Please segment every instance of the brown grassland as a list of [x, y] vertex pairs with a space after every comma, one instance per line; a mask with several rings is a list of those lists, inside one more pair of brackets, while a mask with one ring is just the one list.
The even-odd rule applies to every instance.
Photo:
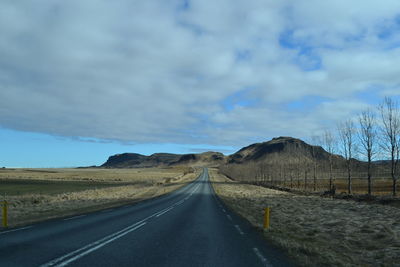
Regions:
[[171, 168], [116, 169], [37, 169], [0, 169], [0, 201], [5, 197], [9, 204], [9, 226], [13, 227], [58, 217], [65, 217], [135, 202], [165, 194], [174, 190], [193, 180], [197, 177], [199, 170], [186, 167], [175, 167]]
[[[312, 192], [321, 193], [329, 189], [329, 180], [317, 178], [316, 181], [316, 191], [314, 191], [314, 185], [313, 178], [309, 177], [306, 185], [304, 178], [302, 177], [299, 179], [293, 177], [292, 186], [289, 179], [286, 179], [285, 182], [281, 181], [276, 181], [274, 185], [284, 188], [289, 189], [305, 192]], [[372, 183], [372, 195], [375, 196], [388, 196], [388, 197], [392, 195], [392, 180], [389, 178], [373, 178]], [[352, 178], [352, 194], [357, 195], [362, 195], [367, 194], [368, 190], [367, 178]], [[336, 178], [334, 182], [336, 189], [336, 194], [348, 194], [348, 182], [347, 178]]]
[[247, 184], [232, 180], [221, 174], [215, 169], [210, 169], [210, 176], [217, 195], [233, 210], [248, 220], [261, 231], [263, 223], [263, 211], [266, 206], [271, 207], [271, 228], [264, 231], [264, 235], [268, 241], [282, 248], [291, 257], [302, 266], [400, 266], [400, 208], [379, 204], [372, 204], [345, 200], [295, 194], [271, 189], [255, 185]]

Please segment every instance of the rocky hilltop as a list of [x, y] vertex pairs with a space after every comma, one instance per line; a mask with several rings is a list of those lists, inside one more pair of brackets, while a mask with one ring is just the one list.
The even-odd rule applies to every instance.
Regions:
[[318, 160], [329, 160], [330, 154], [321, 147], [319, 146], [313, 146], [308, 144], [302, 140], [290, 137], [277, 137], [269, 141], [250, 145], [241, 149], [227, 158], [227, 163], [246, 163], [252, 161], [288, 160], [292, 158], [302, 158], [307, 159], [315, 158]]
[[[330, 156], [322, 147], [310, 145], [300, 139], [289, 137], [278, 137], [266, 142], [252, 144], [241, 149], [232, 155], [226, 156], [218, 152], [207, 152], [196, 154], [181, 154], [159, 153], [153, 154], [149, 156], [133, 153], [124, 153], [111, 156], [101, 167], [118, 168], [152, 167], [181, 165], [200, 166], [216, 167], [222, 164], [237, 164], [253, 162], [266, 162], [289, 161], [292, 159], [316, 159], [322, 161], [328, 161]], [[334, 160], [338, 162], [342, 162], [343, 158], [337, 155], [333, 155]]]
[[100, 167], [113, 168], [134, 168], [149, 167], [172, 166], [180, 165], [201, 166], [217, 166], [220, 164], [225, 162], [225, 157], [222, 153], [216, 152], [203, 152], [205, 153], [193, 154], [184, 154], [158, 153], [153, 154], [149, 156], [139, 154], [135, 153], [129, 153], [117, 154], [109, 157], [108, 160]]
[[205, 153], [195, 154], [186, 154], [181, 156], [179, 160], [171, 164], [172, 165], [182, 165], [201, 166], [207, 166], [212, 167], [210, 166], [216, 167], [225, 162], [225, 158], [226, 158], [222, 153], [216, 152], [203, 152]]

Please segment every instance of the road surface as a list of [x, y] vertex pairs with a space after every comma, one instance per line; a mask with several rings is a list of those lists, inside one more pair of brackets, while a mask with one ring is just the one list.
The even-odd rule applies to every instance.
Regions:
[[267, 246], [266, 241], [245, 221], [228, 210], [216, 196], [209, 182], [208, 170], [205, 168], [197, 180], [182, 188], [165, 196], [135, 204], [88, 214], [45, 222], [0, 232], [0, 266], [160, 266], [290, 266], [289, 262], [276, 250]]

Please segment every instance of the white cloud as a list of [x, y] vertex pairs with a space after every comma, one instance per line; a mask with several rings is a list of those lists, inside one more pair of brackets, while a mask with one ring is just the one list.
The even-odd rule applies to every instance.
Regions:
[[[392, 29], [399, 27], [395, 19], [400, 13], [400, 3], [396, 1], [319, 1], [212, 1], [198, 0], [189, 2], [189, 9], [182, 9], [181, 1], [40, 1], [10, 1], [0, 3], [0, 123], [1, 127], [67, 136], [96, 138], [138, 142], [193, 143], [231, 145], [244, 144], [249, 140], [277, 135], [309, 136], [327, 123], [333, 125], [348, 114], [356, 113], [367, 105], [356, 96], [376, 84], [385, 94], [398, 95], [400, 80], [398, 70], [400, 38]], [[236, 106], [231, 110], [226, 110], [221, 103], [229, 96], [246, 88], [253, 88], [248, 96], [256, 100], [256, 106]], [[329, 97], [330, 103], [316, 103], [297, 112], [287, 110], [285, 103], [302, 100], [308, 96]], [[280, 41], [284, 33], [290, 33], [292, 47], [281, 47]], [[320, 60], [322, 68], [311, 71], [304, 69], [313, 67]], [[389, 32], [385, 38], [379, 36], [382, 27]], [[238, 55], [245, 52], [246, 56], [241, 59]]]

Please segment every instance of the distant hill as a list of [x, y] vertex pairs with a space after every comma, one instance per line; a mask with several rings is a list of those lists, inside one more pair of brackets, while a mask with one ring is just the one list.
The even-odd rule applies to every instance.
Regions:
[[225, 162], [225, 158], [226, 158], [222, 153], [216, 152], [203, 152], [205, 153], [195, 154], [185, 154], [180, 157], [179, 160], [171, 164], [172, 165], [182, 165], [201, 166], [207, 166], [211, 167], [212, 166], [216, 167]]
[[175, 162], [182, 156], [178, 154], [162, 153], [158, 153], [147, 156], [135, 153], [124, 153], [122, 154], [117, 154], [109, 157], [108, 160], [100, 167], [118, 168], [141, 167], [153, 167], [163, 165], [168, 165], [173, 162]]
[[[227, 163], [244, 163], [261, 161], [288, 160], [295, 158], [311, 159], [315, 158], [319, 160], [329, 160], [329, 153], [319, 146], [312, 146], [299, 139], [288, 137], [277, 137], [269, 141], [250, 145], [241, 149], [235, 153], [227, 157]], [[336, 158], [340, 156], [335, 156]]]
[[[329, 160], [330, 154], [320, 146], [313, 146], [299, 139], [290, 137], [278, 137], [266, 142], [252, 144], [241, 149], [232, 155], [226, 156], [218, 152], [207, 152], [195, 154], [182, 154], [158, 153], [147, 156], [135, 153], [126, 153], [110, 156], [108, 160], [100, 167], [117, 168], [131, 168], [167, 166], [185, 165], [190, 166], [200, 166], [217, 167], [221, 165], [238, 164], [244, 164], [254, 162], [265, 162], [273, 164], [277, 162], [288, 162], [299, 159], [310, 160], [315, 159], [326, 162]], [[333, 155], [334, 163], [340, 165], [344, 164], [344, 158], [338, 155]], [[359, 161], [354, 160], [355, 163]]]
[[137, 168], [146, 167], [173, 166], [181, 165], [200, 166], [217, 166], [225, 161], [225, 157], [222, 153], [216, 152], [206, 152], [198, 154], [181, 154], [161, 153], [157, 153], [147, 156], [135, 153], [129, 153], [117, 154], [109, 157], [108, 160], [100, 167], [113, 168]]

